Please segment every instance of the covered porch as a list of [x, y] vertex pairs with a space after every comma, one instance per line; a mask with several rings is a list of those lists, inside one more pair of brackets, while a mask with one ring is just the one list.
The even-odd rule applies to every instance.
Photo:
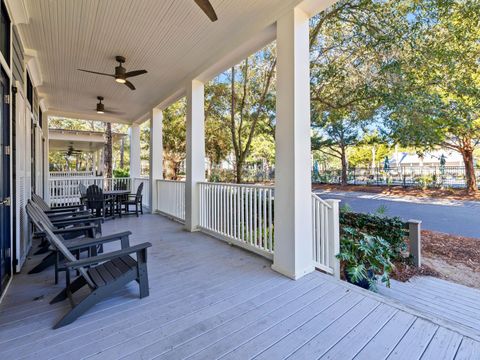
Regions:
[[382, 297], [338, 281], [317, 271], [295, 282], [272, 271], [268, 260], [200, 233], [187, 233], [179, 223], [158, 215], [146, 215], [140, 218], [128, 218], [105, 223], [104, 233], [132, 230], [133, 243], [149, 241], [153, 244], [149, 256], [150, 296], [139, 302], [135, 283], [93, 308], [74, 323], [57, 330], [50, 329], [64, 312], [68, 304], [49, 305], [48, 300], [62, 287], [53, 285], [51, 271], [27, 276], [26, 271], [40, 260], [39, 256], [30, 257], [22, 273], [16, 276], [0, 308], [0, 357], [20, 359], [82, 359], [151, 359], [155, 358], [176, 359], [190, 358], [203, 359], [317, 359], [475, 359], [480, 350], [480, 340], [454, 329], [440, 320], [419, 313]]

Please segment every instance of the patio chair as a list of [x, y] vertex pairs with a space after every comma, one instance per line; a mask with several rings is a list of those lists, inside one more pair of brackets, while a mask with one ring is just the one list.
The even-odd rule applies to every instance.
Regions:
[[[57, 234], [61, 241], [72, 251], [79, 257], [81, 253], [87, 251], [88, 256], [96, 255], [99, 253], [103, 252], [103, 244], [111, 242], [120, 241], [121, 248], [125, 248], [129, 247], [129, 235], [132, 235], [130, 231], [112, 234], [107, 236], [97, 237], [87, 236], [91, 234], [84, 232], [77, 233], [78, 236], [74, 238], [70, 237], [65, 237], [75, 232], [79, 228], [61, 229], [53, 229], [42, 214], [42, 210], [37, 207], [35, 203], [28, 203], [26, 210], [31, 220], [38, 229], [41, 234], [46, 237], [42, 229], [46, 226], [50, 228], [54, 234]], [[58, 275], [60, 271], [65, 271], [65, 269], [62, 265], [62, 257], [56, 249], [55, 247], [51, 247], [52, 254], [54, 252], [55, 278], [55, 284], [58, 284]]]
[[96, 215], [98, 217], [107, 217], [107, 209], [109, 209], [111, 215], [113, 216], [113, 199], [105, 199], [102, 189], [97, 186], [98, 185], [93, 184], [87, 188], [86, 197], [86, 207], [90, 210], [92, 214]]
[[[143, 186], [144, 186], [143, 182], [138, 186], [136, 194], [130, 194], [124, 201], [123, 199], [122, 205], [124, 206], [124, 210], [125, 214], [136, 214], [137, 218], [139, 215], [139, 211], [143, 216], [142, 196]], [[130, 206], [135, 206], [135, 210], [134, 211], [130, 211]]]
[[[102, 300], [111, 296], [117, 291], [132, 281], [138, 281], [141, 299], [149, 295], [149, 290], [147, 268], [147, 248], [151, 246], [149, 242], [107, 253], [78, 260], [57, 236], [46, 225], [43, 230], [49, 240], [66, 259], [66, 286], [50, 303], [56, 303], [68, 298], [73, 308], [54, 326], [54, 329], [70, 324], [94, 305]], [[73, 294], [84, 287], [88, 286], [90, 293], [76, 304]], [[73, 269], [79, 272], [79, 276], [74, 280], [70, 282], [70, 273]], [[130, 255], [136, 254], [136, 260]]]
[[[52, 222], [39, 206], [36, 203], [29, 201], [26, 206], [26, 210], [30, 220], [34, 227], [38, 231], [34, 231], [32, 235], [46, 240], [45, 234], [40, 230], [39, 232], [40, 223], [42, 223], [56, 233], [63, 235], [63, 239], [69, 241], [80, 237], [91, 238], [89, 239], [95, 238], [97, 234], [101, 234], [101, 224], [103, 219], [90, 217], [85, 219], [72, 219], [65, 221]], [[55, 274], [55, 284], [58, 281], [57, 254], [51, 249], [47, 247], [47, 251], [50, 252], [39, 264], [29, 271], [29, 274], [38, 273], [53, 265], [56, 265]]]
[[85, 201], [87, 193], [87, 188], [83, 183], [79, 183], [79, 186], [80, 202], [83, 204]]

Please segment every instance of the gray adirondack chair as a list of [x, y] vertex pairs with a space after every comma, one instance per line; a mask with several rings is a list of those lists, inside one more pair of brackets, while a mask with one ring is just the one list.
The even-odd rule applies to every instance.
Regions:
[[[138, 281], [141, 299], [149, 295], [149, 290], [147, 268], [147, 248], [152, 245], [148, 242], [116, 251], [78, 260], [64, 244], [58, 236], [46, 226], [42, 229], [46, 234], [47, 238], [68, 261], [65, 265], [67, 269], [66, 286], [50, 303], [55, 303], [68, 298], [72, 306], [71, 310], [55, 325], [54, 329], [70, 324], [94, 305], [103, 299], [107, 298], [130, 282]], [[90, 293], [76, 304], [73, 293], [86, 286], [90, 289]], [[75, 269], [80, 275], [71, 282], [69, 273]], [[130, 255], [136, 254], [136, 260]]]
[[[61, 238], [66, 241], [70, 241], [76, 238], [82, 237], [89, 238], [95, 238], [97, 234], [101, 234], [101, 224], [103, 219], [90, 217], [83, 219], [74, 219], [52, 222], [51, 220], [35, 202], [28, 201], [26, 208], [27, 213], [33, 226], [37, 231], [33, 231], [33, 236], [47, 240], [43, 231], [38, 231], [41, 223], [48, 227], [55, 233], [64, 236]], [[55, 284], [58, 280], [58, 264], [57, 253], [51, 249], [47, 247], [48, 254], [39, 264], [29, 271], [29, 274], [37, 273], [42, 271], [51, 266], [55, 265]]]

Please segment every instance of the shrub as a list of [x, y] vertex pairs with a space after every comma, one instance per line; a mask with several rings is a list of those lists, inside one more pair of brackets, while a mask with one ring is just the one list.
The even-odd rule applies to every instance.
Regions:
[[128, 168], [118, 168], [113, 170], [113, 174], [114, 178], [126, 178], [130, 177], [129, 170]]
[[367, 280], [370, 290], [376, 290], [376, 278], [369, 276], [369, 271], [376, 275], [380, 275], [380, 280], [390, 287], [390, 274], [394, 267], [391, 260], [396, 256], [389, 242], [378, 236], [368, 235], [352, 227], [344, 227], [342, 231], [340, 247], [340, 252], [337, 256], [343, 263], [350, 282], [358, 284]]

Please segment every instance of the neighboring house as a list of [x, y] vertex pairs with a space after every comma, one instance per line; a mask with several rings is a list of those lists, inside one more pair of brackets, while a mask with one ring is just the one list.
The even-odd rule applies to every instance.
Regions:
[[439, 149], [431, 152], [427, 152], [420, 156], [415, 153], [395, 153], [392, 158], [390, 162], [390, 167], [395, 167], [399, 166], [404, 167], [440, 166], [440, 160], [443, 154], [446, 161], [445, 166], [464, 166], [463, 159], [460, 153], [451, 150], [445, 149]]

